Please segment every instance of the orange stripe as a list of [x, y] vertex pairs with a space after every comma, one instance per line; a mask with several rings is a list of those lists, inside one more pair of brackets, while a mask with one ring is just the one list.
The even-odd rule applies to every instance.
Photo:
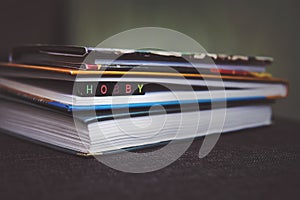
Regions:
[[218, 75], [200, 74], [180, 73], [158, 72], [144, 72], [122, 71], [99, 71], [81, 70], [77, 70], [55, 67], [39, 66], [33, 65], [29, 65], [10, 63], [1, 63], [0, 61], [0, 65], [10, 67], [15, 67], [33, 69], [43, 70], [64, 73], [68, 73], [71, 75], [132, 75], [153, 76], [157, 76], [178, 77], [182, 77], [201, 78], [220, 79], [220, 78], [224, 79], [233, 80], [243, 80], [256, 81], [277, 82], [287, 84], [287, 81], [281, 79], [269, 77], [256, 77], [234, 76]]
[[53, 67], [42, 66], [34, 65], [17, 64], [15, 63], [4, 63], [0, 62], [0, 65], [10, 67], [16, 67], [20, 68], [35, 69], [42, 70], [53, 71], [57, 72], [70, 73], [71, 75], [71, 71], [73, 70], [69, 69]]

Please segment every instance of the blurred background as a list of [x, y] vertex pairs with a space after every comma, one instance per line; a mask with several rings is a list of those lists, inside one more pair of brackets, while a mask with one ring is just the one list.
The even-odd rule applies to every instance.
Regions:
[[148, 1], [144, 0], [109, 0], [105, 1], [97, 0], [29, 0], [23, 1], [15, 0], [1, 1], [0, 10], [0, 21], [1, 25], [0, 40], [0, 59], [5, 61], [8, 57], [9, 49], [16, 45], [31, 43], [71, 44], [89, 46], [94, 46], [113, 35], [126, 30], [139, 27], [154, 26], [168, 28], [184, 33], [199, 42], [208, 52], [234, 54], [257, 55], [272, 56], [275, 60], [274, 64], [268, 68], [269, 72], [276, 76], [290, 80], [290, 94], [288, 99], [281, 100], [274, 105], [275, 115], [297, 120], [300, 120], [299, 108], [300, 96], [298, 87], [300, 83], [298, 61], [299, 57], [300, 15], [300, 1], [296, 0], [275, 1], [271, 0], [236, 0], [220, 1], [212, 0], [208, 1], [196, 0], [173, 0], [169, 1], [155, 0]]

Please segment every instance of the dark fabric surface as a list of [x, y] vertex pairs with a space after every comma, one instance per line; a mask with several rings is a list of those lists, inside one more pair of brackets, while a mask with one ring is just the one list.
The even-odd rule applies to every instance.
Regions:
[[175, 199], [192, 198], [197, 199], [294, 199], [298, 197], [299, 180], [300, 176], [299, 169], [300, 165], [299, 158], [300, 143], [299, 122], [276, 118], [273, 126], [246, 130], [222, 135], [213, 151], [206, 157], [202, 159], [197, 158], [200, 145], [203, 139], [196, 140], [187, 152], [179, 159], [171, 165], [159, 171], [143, 174], [130, 174], [117, 171], [109, 168], [92, 158], [85, 158], [67, 154], [9, 136], [5, 134], [0, 134], [0, 168], [1, 172], [0, 179], [0, 199], [114, 199], [164, 199], [168, 198]]

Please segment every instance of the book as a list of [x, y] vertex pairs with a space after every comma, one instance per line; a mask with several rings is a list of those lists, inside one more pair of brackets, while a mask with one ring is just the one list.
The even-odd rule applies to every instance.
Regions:
[[[132, 149], [151, 144], [154, 145], [160, 143], [177, 140], [203, 136], [209, 134], [213, 134], [214, 127], [208, 128], [211, 116], [211, 110], [205, 110], [201, 111], [201, 120], [199, 125], [199, 129], [196, 134], [190, 129], [195, 127], [189, 124], [195, 122], [192, 120], [198, 111], [184, 112], [155, 115], [156, 120], [152, 120], [157, 124], [151, 124], [151, 129], [141, 128], [137, 130], [139, 137], [132, 137], [121, 132], [118, 128], [120, 123], [126, 129], [132, 130], [131, 126], [135, 123], [144, 124], [149, 118], [149, 116], [127, 117], [119, 119], [110, 119], [98, 121], [87, 119], [77, 119], [81, 125], [79, 130], [75, 125], [73, 117], [55, 111], [12, 101], [1, 101], [0, 112], [5, 113], [5, 117], [1, 114], [1, 128], [22, 136], [48, 144], [53, 145], [72, 152], [79, 155], [98, 155], [115, 152], [121, 149], [131, 148]], [[249, 106], [243, 106], [228, 108], [226, 110], [226, 118], [222, 133], [248, 128], [267, 125], [271, 124], [271, 109], [270, 105], [253, 105]], [[167, 116], [167, 121], [158, 134], [153, 137], [152, 131], [162, 127], [159, 121], [163, 121]], [[185, 126], [179, 128], [180, 132], [174, 129], [178, 128], [178, 118], [181, 118], [185, 121], [181, 123]], [[101, 135], [99, 132], [99, 126], [101, 129]]]
[[[83, 110], [94, 109], [99, 110], [126, 107], [150, 107], [157, 104], [162, 105], [172, 105], [196, 103], [209, 103], [219, 101], [242, 101], [264, 99], [275, 99], [287, 97], [287, 89], [286, 85], [279, 83], [264, 84], [258, 83], [247, 83], [247, 87], [243, 87], [243, 84], [236, 82], [224, 82], [225, 92], [223, 87], [219, 86], [214, 82], [210, 84], [215, 88], [208, 90], [205, 86], [207, 82], [197, 86], [201, 86], [198, 91], [196, 87], [186, 86], [186, 89], [181, 85], [174, 84], [169, 87], [173, 91], [165, 90], [159, 90], [147, 89], [142, 90], [145, 84], [144, 82], [132, 82], [132, 83], [116, 82], [119, 84], [124, 84], [124, 93], [126, 93], [126, 87], [130, 86], [134, 83], [136, 87], [135, 91], [131, 88], [127, 95], [122, 95], [114, 94], [111, 88], [112, 94], [110, 95], [103, 95], [97, 96], [96, 94], [103, 92], [103, 88], [101, 92], [101, 86], [108, 87], [104, 77], [103, 79], [104, 83], [100, 82], [99, 92], [93, 91], [98, 88], [93, 86], [91, 83], [83, 83], [84, 90], [81, 85], [75, 89], [76, 94], [73, 94], [73, 88], [62, 88], [65, 86], [61, 83], [54, 82], [43, 87], [30, 84], [23, 80], [23, 82], [8, 79], [0, 78], [0, 88], [7, 91], [18, 93], [23, 96], [33, 96], [37, 99], [40, 99], [46, 101], [51, 105], [65, 108], [68, 110]], [[139, 89], [143, 93], [138, 95], [131, 93], [139, 93]], [[157, 79], [150, 83], [155, 83], [155, 81], [162, 83]], [[177, 91], [175, 90], [177, 85], [179, 87]], [[109, 89], [105, 89], [106, 93]], [[81, 96], [84, 92], [85, 96]]]
[[[219, 69], [226, 69], [252, 71], [262, 72], [265, 70], [265, 66], [270, 65], [273, 61], [271, 57], [257, 56], [229, 55], [221, 54], [186, 52], [176, 52], [153, 50], [146, 49], [144, 50], [122, 49], [104, 48], [96, 48], [76, 46], [43, 45], [42, 45], [31, 45], [16, 47], [13, 49], [10, 55], [10, 62], [26, 64], [57, 66], [61, 66], [71, 68], [79, 68], [95, 70], [99, 68], [99, 65], [107, 65], [107, 68], [119, 68], [125, 65], [125, 68], [141, 66], [146, 66], [141, 69], [150, 68], [154, 68], [158, 66], [170, 66], [185, 70], [192, 68], [210, 68], [213, 64], [217, 65]], [[163, 68], [155, 68], [159, 70]]]
[[213, 121], [224, 121], [222, 133], [271, 124], [272, 111], [271, 106], [278, 99], [285, 98], [288, 94], [288, 81], [273, 77], [266, 72], [266, 67], [271, 64], [273, 59], [268, 57], [213, 54], [182, 52], [170, 52], [150, 50], [106, 49], [71, 46], [43, 45], [29, 45], [13, 49], [8, 63], [0, 62], [0, 81], [1, 121], [0, 128], [7, 130], [17, 135], [57, 147], [81, 155], [96, 155], [117, 152], [123, 149], [133, 149], [146, 147], [210, 134], [219, 133], [217, 127], [208, 127], [213, 116]]

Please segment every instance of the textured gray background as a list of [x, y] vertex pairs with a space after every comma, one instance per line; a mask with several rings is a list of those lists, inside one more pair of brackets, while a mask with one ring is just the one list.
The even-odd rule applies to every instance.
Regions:
[[300, 146], [299, 123], [294, 121], [276, 117], [274, 126], [259, 128], [224, 134], [210, 154], [201, 160], [197, 154], [204, 138], [197, 139], [183, 156], [172, 164], [161, 170], [149, 173], [137, 174], [124, 173], [110, 168], [92, 158], [84, 158], [64, 153], [5, 135], [3, 131], [0, 132], [0, 199], [50, 199], [77, 200], [106, 199], [135, 199], [139, 200], [143, 199], [203, 199], [207, 200], [214, 199], [228, 200], [239, 199], [247, 200], [268, 199], [276, 200], [289, 199], [299, 199], [299, 180], [300, 176], [299, 169], [300, 165], [299, 158]]

